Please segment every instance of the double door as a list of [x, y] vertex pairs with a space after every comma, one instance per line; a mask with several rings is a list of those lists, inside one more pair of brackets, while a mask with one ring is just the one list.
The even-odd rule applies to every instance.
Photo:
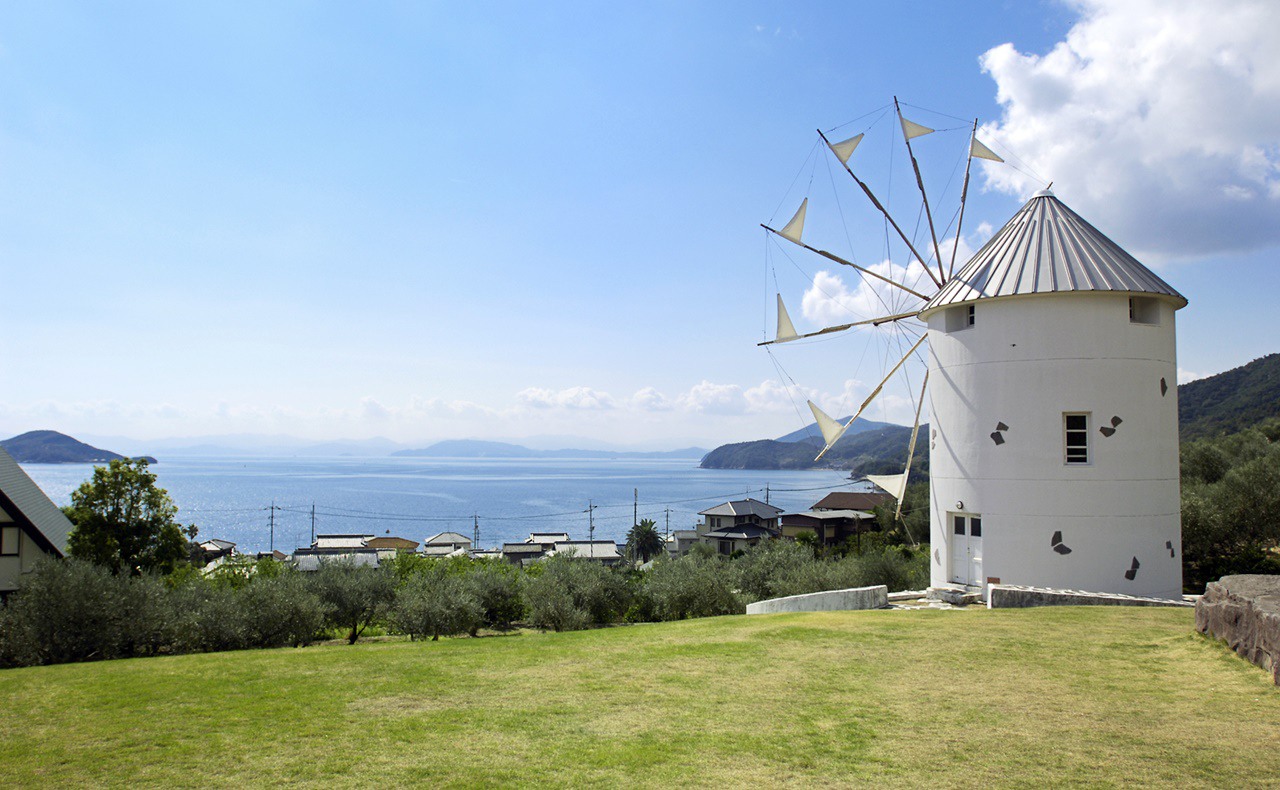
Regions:
[[950, 581], [954, 583], [980, 587], [984, 585], [982, 551], [982, 521], [980, 515], [950, 513], [951, 525], [950, 536], [951, 576]]

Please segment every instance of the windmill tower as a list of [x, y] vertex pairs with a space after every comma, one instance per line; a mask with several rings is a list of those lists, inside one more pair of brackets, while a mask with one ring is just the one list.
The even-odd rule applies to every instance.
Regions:
[[1180, 505], [1175, 340], [1175, 314], [1188, 300], [1045, 190], [1035, 195], [919, 312], [928, 327], [930, 427], [932, 583], [983, 586], [990, 582], [1173, 598], [1181, 595]]

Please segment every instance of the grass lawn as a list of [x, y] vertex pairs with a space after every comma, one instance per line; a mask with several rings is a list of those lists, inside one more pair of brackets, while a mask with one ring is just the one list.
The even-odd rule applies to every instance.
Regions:
[[721, 618], [563, 634], [534, 633], [417, 643], [395, 642], [156, 658], [0, 671], [0, 744], [5, 786], [414, 785], [845, 785], [975, 787], [1107, 786], [1250, 787], [1280, 782], [1280, 694], [1264, 672], [1194, 632], [1190, 609], [1097, 608], [977, 611], [880, 611]]

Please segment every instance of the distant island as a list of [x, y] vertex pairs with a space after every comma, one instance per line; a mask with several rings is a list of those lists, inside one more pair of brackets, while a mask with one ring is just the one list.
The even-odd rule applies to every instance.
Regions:
[[[84, 463], [105, 463], [126, 457], [120, 454], [94, 447], [64, 434], [50, 430], [37, 430], [24, 433], [5, 440], [0, 440], [0, 446], [18, 463], [47, 464]], [[158, 461], [153, 457], [143, 455], [142, 459], [154, 464]]]
[[[700, 463], [703, 469], [803, 469], [826, 468], [851, 471], [860, 474], [884, 474], [900, 472], [905, 463], [911, 427], [867, 420], [859, 418], [819, 463], [813, 460], [824, 444], [817, 425], [813, 424], [782, 437], [723, 445], [706, 454]], [[913, 469], [926, 472], [928, 465], [927, 440], [929, 426], [921, 425]], [[849, 421], [847, 415], [840, 422]]]
[[668, 451], [647, 452], [571, 449], [549, 450], [538, 450], [503, 442], [475, 440], [445, 440], [421, 449], [400, 450], [390, 455], [398, 457], [526, 459], [535, 458], [610, 459], [628, 458], [637, 459], [700, 459], [707, 453], [707, 449], [694, 447]]

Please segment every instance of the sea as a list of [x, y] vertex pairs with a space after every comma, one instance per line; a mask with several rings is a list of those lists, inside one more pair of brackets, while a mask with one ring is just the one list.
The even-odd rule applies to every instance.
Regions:
[[[178, 521], [198, 526], [198, 540], [218, 538], [234, 542], [242, 553], [278, 549], [287, 553], [310, 544], [313, 534], [393, 535], [421, 542], [439, 532], [456, 531], [471, 539], [478, 526], [480, 547], [491, 548], [526, 539], [530, 532], [563, 531], [573, 539], [612, 539], [622, 543], [635, 518], [653, 520], [660, 531], [692, 528], [700, 519], [697, 512], [731, 500], [752, 497], [790, 511], [805, 510], [831, 491], [864, 489], [844, 473], [830, 470], [778, 471], [700, 469], [692, 459], [463, 459], [375, 457], [309, 458], [166, 457], [150, 468], [179, 508]], [[92, 476], [92, 464], [23, 464], [23, 469], [57, 505], [69, 505], [72, 491]]]

